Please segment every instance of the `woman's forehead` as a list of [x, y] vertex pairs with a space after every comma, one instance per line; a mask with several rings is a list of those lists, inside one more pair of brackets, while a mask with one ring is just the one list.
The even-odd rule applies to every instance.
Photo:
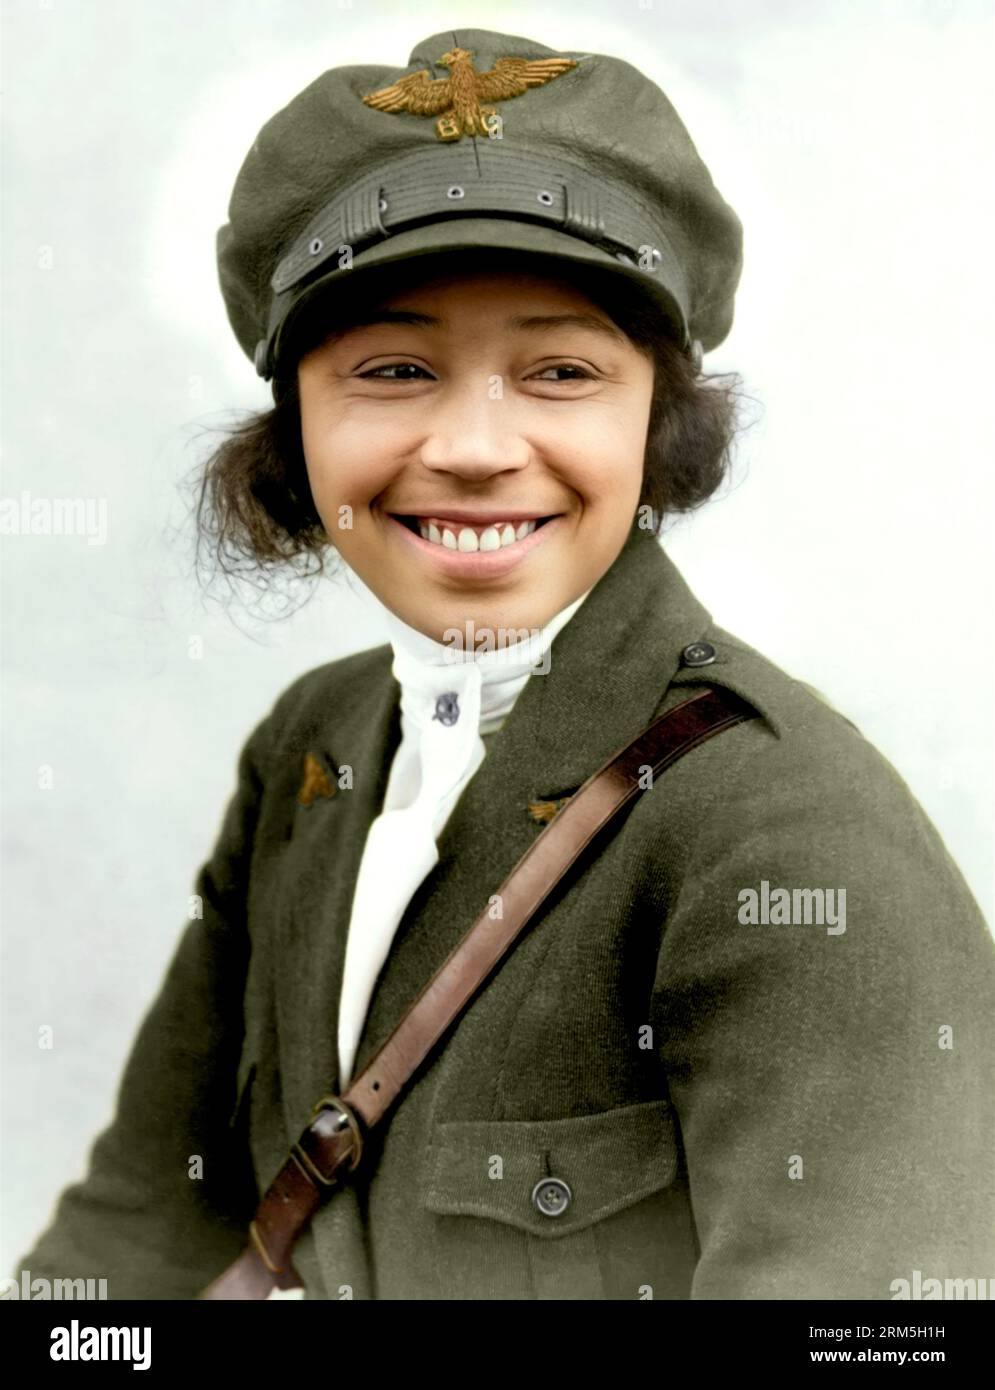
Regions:
[[547, 267], [477, 261], [474, 265], [450, 268], [438, 266], [419, 269], [415, 263], [407, 267], [405, 274], [371, 288], [367, 306], [384, 305], [414, 294], [446, 294], [453, 298], [481, 294], [514, 296], [516, 292], [543, 293], [550, 297], [579, 298], [591, 302], [581, 286], [566, 271]]
[[[614, 337], [616, 347], [647, 351], [639, 323], [648, 310], [635, 290], [627, 291], [614, 275], [609, 283], [595, 274], [578, 272], [570, 263], [539, 256], [520, 257], [498, 251], [493, 257], [457, 256], [417, 258], [359, 276], [346, 294], [340, 286], [314, 298], [289, 331], [297, 361], [314, 348], [344, 336], [350, 329], [386, 322], [396, 313], [395, 322], [444, 331], [452, 319], [457, 329], [472, 316], [475, 335], [484, 330], [510, 334], [541, 326], [540, 320], [562, 321], [563, 326], [601, 328]], [[668, 331], [657, 322], [657, 334]]]

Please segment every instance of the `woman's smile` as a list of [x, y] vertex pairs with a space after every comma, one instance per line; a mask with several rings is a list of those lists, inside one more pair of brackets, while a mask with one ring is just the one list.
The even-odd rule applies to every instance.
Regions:
[[469, 578], [499, 578], [507, 574], [527, 557], [537, 552], [566, 519], [562, 514], [519, 523], [517, 527], [512, 524], [477, 526], [434, 518], [415, 529], [418, 518], [388, 514], [394, 531], [400, 541], [411, 546], [427, 565], [438, 565], [444, 574]]

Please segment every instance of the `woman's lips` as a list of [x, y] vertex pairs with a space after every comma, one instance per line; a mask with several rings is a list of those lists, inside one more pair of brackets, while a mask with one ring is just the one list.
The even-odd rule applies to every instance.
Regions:
[[386, 514], [390, 525], [419, 553], [435, 564], [439, 572], [457, 577], [470, 578], [502, 577], [541, 545], [549, 533], [556, 530], [565, 518], [562, 514], [553, 517], [520, 541], [493, 551], [461, 552], [424, 539], [392, 514]]

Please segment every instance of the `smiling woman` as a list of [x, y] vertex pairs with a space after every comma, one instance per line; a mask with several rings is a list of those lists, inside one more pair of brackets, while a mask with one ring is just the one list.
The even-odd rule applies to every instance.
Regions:
[[226, 573], [322, 575], [329, 558], [359, 581], [391, 640], [308, 672], [289, 686], [243, 744], [235, 790], [165, 982], [132, 1049], [113, 1121], [24, 1265], [43, 1277], [106, 1276], [111, 1298], [497, 1299], [891, 1299], [913, 1269], [945, 1281], [976, 1280], [992, 1270], [995, 951], [962, 875], [905, 783], [848, 719], [712, 620], [658, 542], [665, 515], [699, 506], [721, 484], [735, 432], [737, 380], [703, 373], [701, 358], [727, 336], [741, 264], [741, 229], [664, 94], [627, 62], [593, 53], [559, 54], [527, 39], [474, 30], [429, 37], [404, 69], [340, 68], [324, 74], [261, 130], [240, 172], [217, 247], [222, 288], [237, 340], [273, 389], [274, 405], [236, 428], [206, 461], [198, 508], [201, 549]]

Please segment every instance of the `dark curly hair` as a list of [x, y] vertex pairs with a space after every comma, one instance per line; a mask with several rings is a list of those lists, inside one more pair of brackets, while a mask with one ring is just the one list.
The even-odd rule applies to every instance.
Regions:
[[[283, 356], [272, 383], [274, 406], [224, 430], [226, 436], [197, 469], [197, 565], [205, 572], [221, 571], [230, 580], [251, 578], [265, 586], [280, 573], [308, 579], [324, 572], [327, 555], [336, 553], [313, 502], [302, 445], [296, 363], [350, 318], [351, 308], [363, 309], [361, 284], [352, 299], [327, 293], [311, 300], [284, 328]], [[489, 257], [485, 267], [525, 270], [569, 282], [599, 306], [654, 363], [654, 382], [639, 506], [658, 536], [668, 514], [691, 512], [713, 495], [726, 474], [739, 424], [740, 376], [702, 373], [682, 348], [661, 312], [629, 278], [538, 256], [506, 253]], [[398, 266], [379, 268], [373, 280], [378, 298], [385, 298], [393, 285], [412, 285], [412, 262]], [[423, 257], [417, 265], [418, 276], [440, 274], [439, 258]], [[441, 265], [451, 274], [460, 253], [448, 252]]]

